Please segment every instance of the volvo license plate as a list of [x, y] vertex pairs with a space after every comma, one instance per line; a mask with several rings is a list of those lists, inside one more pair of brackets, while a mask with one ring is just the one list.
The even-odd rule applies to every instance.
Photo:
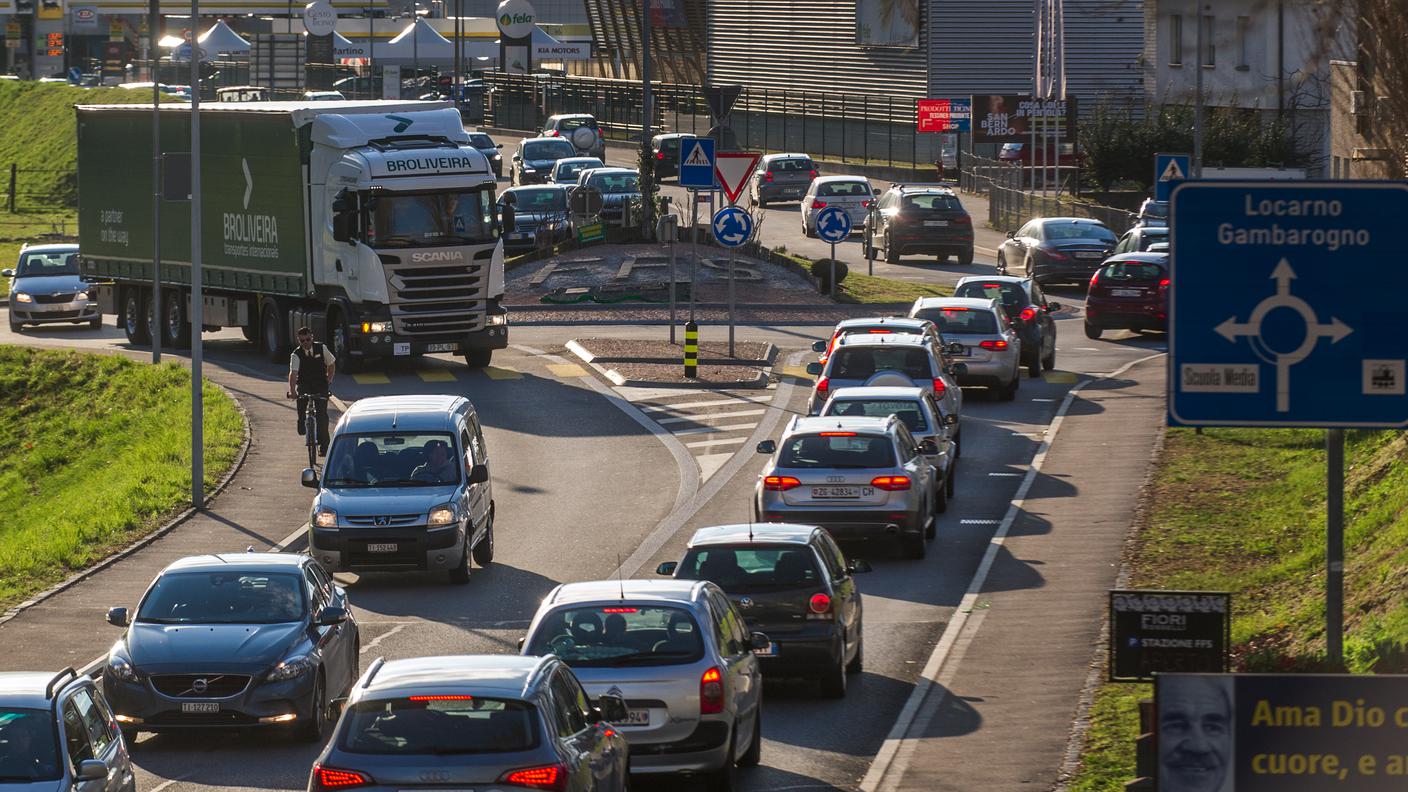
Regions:
[[202, 714], [218, 713], [221, 705], [217, 702], [182, 702], [181, 709], [183, 713]]

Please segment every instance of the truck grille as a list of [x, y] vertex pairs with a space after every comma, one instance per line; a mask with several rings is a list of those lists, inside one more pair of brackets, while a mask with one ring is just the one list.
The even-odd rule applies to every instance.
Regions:
[[382, 256], [387, 272], [394, 329], [398, 334], [431, 336], [460, 335], [484, 328], [491, 249], [476, 255], [473, 264], [444, 266], [404, 265], [388, 256]]
[[226, 698], [238, 695], [248, 686], [250, 677], [246, 675], [220, 674], [183, 674], [179, 675], [153, 675], [152, 680], [153, 687], [163, 695], [175, 698]]

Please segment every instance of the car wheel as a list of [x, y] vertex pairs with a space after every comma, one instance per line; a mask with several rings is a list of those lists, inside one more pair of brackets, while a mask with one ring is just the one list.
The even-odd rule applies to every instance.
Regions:
[[834, 699], [844, 698], [847, 692], [848, 680], [843, 647], [842, 656], [837, 659], [836, 663], [825, 671], [820, 681], [822, 695], [827, 698]]
[[494, 556], [494, 535], [493, 512], [491, 508], [485, 534], [478, 544], [473, 548], [473, 559], [480, 567], [487, 567], [492, 563]]
[[900, 256], [897, 250], [892, 246], [889, 232], [887, 230], [884, 240], [884, 247], [885, 259], [887, 263], [894, 264], [900, 262]]
[[470, 563], [472, 551], [468, 543], [468, 537], [466, 537], [460, 561], [456, 566], [449, 571], [449, 579], [451, 583], [459, 585], [468, 583], [470, 579]]
[[1052, 351], [1042, 359], [1042, 365], [1047, 370], [1055, 370], [1056, 350], [1055, 352], [1054, 344]]
[[1084, 322], [1084, 332], [1088, 339], [1100, 339], [1103, 329], [1088, 322]]
[[1007, 275], [1007, 267], [1004, 254], [999, 250], [997, 261], [996, 270], [998, 274]]
[[907, 559], [918, 560], [923, 559], [926, 555], [927, 549], [925, 537], [922, 533], [917, 535], [902, 537], [901, 542], [901, 546], [903, 554]]
[[812, 238], [814, 235], [808, 226], [808, 225], [804, 219], [801, 227], [802, 231], [802, 235], [806, 238]]
[[18, 323], [12, 320], [9, 323], [9, 328], [11, 332], [17, 334], [22, 332], [23, 328], [22, 323]]
[[964, 266], [968, 266], [972, 265], [974, 258], [974, 253], [973, 249], [969, 248], [960, 253], [958, 257], [958, 263]]
[[1034, 378], [1040, 376], [1042, 372], [1042, 364], [1039, 356], [1034, 356], [1027, 367], [1029, 376]]
[[753, 735], [748, 748], [738, 761], [738, 765], [742, 767], [754, 767], [760, 763], [761, 753], [761, 727], [762, 723], [761, 710], [761, 704], [756, 709], [754, 721]]
[[735, 759], [735, 746], [736, 732], [730, 734], [729, 747], [723, 766], [707, 774], [706, 785], [713, 792], [733, 792], [737, 787], [737, 767]]
[[320, 674], [316, 682], [310, 703], [309, 716], [298, 728], [297, 736], [300, 741], [310, 743], [317, 743], [322, 741], [327, 719], [327, 705], [324, 679]]
[[1000, 400], [1005, 401], [1013, 401], [1020, 386], [1021, 377], [1019, 368], [1014, 368], [1013, 375], [1008, 385], [1002, 389], [999, 395]]
[[853, 674], [861, 673], [863, 669], [863, 662], [864, 646], [863, 635], [858, 641], [855, 655], [846, 667], [847, 672]]

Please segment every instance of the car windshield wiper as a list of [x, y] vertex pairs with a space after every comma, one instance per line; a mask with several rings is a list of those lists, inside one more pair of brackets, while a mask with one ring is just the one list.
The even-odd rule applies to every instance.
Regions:
[[326, 479], [323, 483], [328, 486], [371, 486], [370, 482], [358, 479], [346, 478], [336, 478], [332, 479]]

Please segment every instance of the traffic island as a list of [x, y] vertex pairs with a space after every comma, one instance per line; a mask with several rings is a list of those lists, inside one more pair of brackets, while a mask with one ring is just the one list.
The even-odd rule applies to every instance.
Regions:
[[698, 345], [697, 369], [694, 377], [685, 377], [683, 344], [661, 340], [642, 340], [588, 338], [569, 341], [566, 348], [602, 376], [617, 386], [631, 387], [732, 388], [763, 388], [767, 386], [777, 354], [777, 348], [767, 342], [739, 341], [734, 344], [734, 354], [730, 356], [727, 342], [705, 342]]

